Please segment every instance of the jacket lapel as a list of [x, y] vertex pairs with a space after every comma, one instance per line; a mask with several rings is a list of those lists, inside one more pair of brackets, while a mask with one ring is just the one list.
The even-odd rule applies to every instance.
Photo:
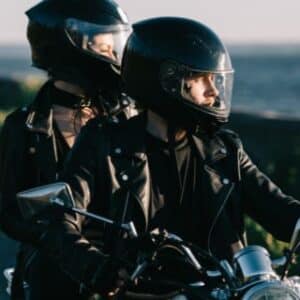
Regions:
[[[53, 127], [53, 112], [48, 103], [42, 109], [36, 105], [33, 106], [27, 117], [26, 124], [27, 129], [32, 133], [32, 139], [28, 151], [33, 155], [35, 155], [36, 162], [36, 166], [38, 166], [38, 177], [45, 182], [45, 178], [48, 181], [52, 181], [56, 179], [57, 175], [56, 165], [58, 161], [56, 144]], [[46, 85], [38, 95], [34, 103], [43, 103], [43, 99], [40, 98], [46, 93], [44, 92]]]

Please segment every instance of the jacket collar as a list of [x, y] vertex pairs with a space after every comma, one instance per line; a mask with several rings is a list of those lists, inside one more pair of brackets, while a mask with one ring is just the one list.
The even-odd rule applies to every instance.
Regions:
[[[111, 133], [111, 136], [113, 139], [111, 143], [112, 148], [111, 149], [112, 155], [116, 154], [118, 156], [134, 156], [146, 153], [146, 128], [145, 124], [146, 120], [146, 116], [142, 114], [124, 123], [117, 125], [116, 128], [117, 128], [116, 133]], [[212, 164], [221, 160], [227, 157], [229, 151], [222, 138], [221, 138], [216, 134], [212, 137], [203, 135], [203, 136], [192, 135], [192, 139], [198, 152], [205, 163]], [[133, 133], [135, 137], [129, 138], [127, 137], [132, 135]]]
[[26, 126], [30, 131], [40, 133], [46, 134], [48, 136], [52, 136], [53, 132], [53, 113], [52, 109], [50, 109], [47, 116], [39, 113], [41, 112], [32, 109], [29, 113], [26, 122]]
[[192, 137], [196, 147], [200, 155], [204, 162], [208, 164], [212, 164], [222, 159], [226, 158], [228, 154], [228, 150], [222, 139], [217, 135], [213, 137], [203, 136], [199, 136], [193, 135]]
[[53, 83], [49, 79], [42, 87], [38, 93], [30, 108], [26, 121], [26, 126], [30, 131], [35, 132], [46, 134], [48, 136], [52, 136], [53, 132], [53, 112], [51, 106], [50, 98], [48, 94], [49, 89]]

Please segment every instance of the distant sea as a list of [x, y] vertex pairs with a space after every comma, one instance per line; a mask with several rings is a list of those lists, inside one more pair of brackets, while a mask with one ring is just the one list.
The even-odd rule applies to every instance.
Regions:
[[[279, 114], [289, 118], [300, 118], [300, 45], [278, 45], [274, 44], [258, 45], [249, 44], [247, 45], [230, 45], [229, 50], [231, 54], [235, 73], [235, 80], [232, 105], [234, 110], [265, 114], [270, 117], [275, 117]], [[38, 71], [30, 66], [30, 53], [28, 47], [24, 46], [0, 46], [0, 77], [9, 77], [19, 79], [30, 76], [42, 76], [43, 72]]]

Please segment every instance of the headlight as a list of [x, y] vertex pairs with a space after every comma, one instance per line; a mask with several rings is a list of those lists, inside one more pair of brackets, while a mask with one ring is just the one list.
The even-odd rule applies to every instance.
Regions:
[[279, 282], [271, 283], [267, 282], [269, 283], [265, 283], [257, 285], [252, 288], [248, 291], [247, 292], [242, 299], [243, 300], [267, 300], [265, 299], [272, 300], [300, 300], [300, 298], [292, 288], [285, 285]]

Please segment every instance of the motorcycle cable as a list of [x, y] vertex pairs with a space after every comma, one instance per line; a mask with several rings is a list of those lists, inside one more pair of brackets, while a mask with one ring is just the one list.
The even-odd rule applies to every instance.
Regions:
[[293, 262], [295, 258], [294, 255], [298, 250], [300, 246], [300, 240], [295, 246], [293, 249], [289, 250], [290, 249], [285, 249], [285, 255], [287, 259], [285, 264], [284, 264], [281, 276], [281, 280], [283, 280], [287, 278], [289, 270], [288, 269], [289, 267]]

